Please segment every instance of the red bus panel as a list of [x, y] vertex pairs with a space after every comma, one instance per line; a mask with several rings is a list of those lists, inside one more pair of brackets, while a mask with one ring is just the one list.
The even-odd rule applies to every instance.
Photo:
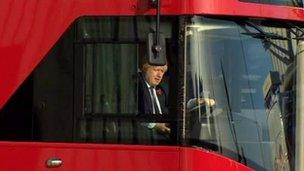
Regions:
[[[125, 145], [105, 145], [83, 144], [72, 144], [44, 143], [14, 143], [2, 142], [0, 145], [0, 170], [20, 171], [18, 170], [29, 171], [58, 170], [77, 171], [130, 171], [192, 171], [196, 170], [213, 171], [249, 171], [250, 169], [232, 160], [210, 152], [191, 148], [171, 147], [165, 146], [157, 147], [139, 146], [133, 145], [129, 146]], [[49, 159], [59, 159], [63, 162], [59, 168], [46, 168], [46, 161]]]

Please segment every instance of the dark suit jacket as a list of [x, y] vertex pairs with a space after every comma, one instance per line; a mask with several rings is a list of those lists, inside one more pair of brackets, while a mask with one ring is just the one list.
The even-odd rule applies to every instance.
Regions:
[[[137, 74], [139, 75], [139, 80], [138, 78], [139, 83], [138, 88], [139, 86], [138, 99], [138, 111], [140, 115], [145, 114], [153, 114], [153, 110], [150, 93], [145, 81], [142, 73]], [[166, 114], [168, 113], [167, 106], [167, 102], [165, 90], [159, 85], [156, 88], [156, 90], [159, 102], [161, 107], [162, 113], [162, 114]]]

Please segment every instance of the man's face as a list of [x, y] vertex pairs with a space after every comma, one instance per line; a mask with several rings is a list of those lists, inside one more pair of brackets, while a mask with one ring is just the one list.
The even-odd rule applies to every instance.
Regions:
[[151, 87], [152, 86], [157, 86], [161, 81], [165, 72], [166, 72], [165, 67], [161, 66], [152, 66], [148, 67], [145, 73], [145, 79]]

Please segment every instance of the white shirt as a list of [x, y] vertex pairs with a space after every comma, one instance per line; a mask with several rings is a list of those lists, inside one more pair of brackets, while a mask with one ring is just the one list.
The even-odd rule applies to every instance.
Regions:
[[[147, 86], [150, 94], [151, 100], [151, 102], [153, 102], [152, 98], [153, 98], [152, 96], [154, 96], [155, 101], [156, 100], [157, 107], [159, 111], [160, 114], [162, 114], [162, 113], [159, 100], [158, 99], [155, 88], [154, 87], [151, 89], [152, 85], [151, 87], [145, 80], [145, 82]], [[153, 128], [155, 127], [156, 123], [149, 123], [148, 122], [147, 127], [152, 129]], [[155, 114], [155, 109], [153, 109], [153, 114]], [[153, 92], [149, 91], [152, 90]], [[153, 105], [154, 107], [154, 104]]]

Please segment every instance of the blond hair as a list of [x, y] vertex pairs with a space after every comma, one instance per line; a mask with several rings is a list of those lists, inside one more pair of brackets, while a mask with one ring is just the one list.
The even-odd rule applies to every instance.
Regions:
[[167, 64], [162, 66], [152, 65], [151, 65], [148, 63], [144, 63], [141, 67], [141, 71], [144, 72], [145, 72], [149, 69], [148, 68], [154, 67], [152, 68], [157, 67], [161, 67], [164, 71], [165, 73], [168, 69], [168, 68]]

